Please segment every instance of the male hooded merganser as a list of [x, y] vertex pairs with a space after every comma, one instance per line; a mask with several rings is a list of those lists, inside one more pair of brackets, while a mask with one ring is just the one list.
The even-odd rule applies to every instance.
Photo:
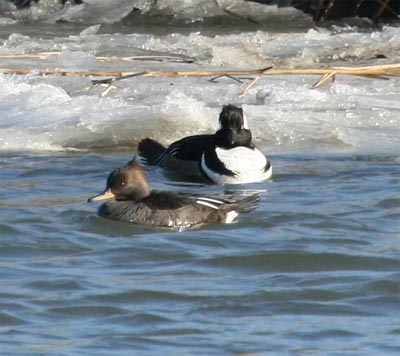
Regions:
[[219, 117], [220, 128], [215, 134], [207, 135], [198, 135], [186, 137], [173, 143], [167, 148], [158, 142], [148, 138], [139, 142], [137, 159], [144, 164], [160, 166], [183, 177], [198, 177], [200, 174], [215, 183], [220, 184], [239, 184], [259, 182], [269, 179], [272, 174], [272, 167], [266, 156], [256, 148], [252, 141], [252, 136], [248, 126], [247, 119], [243, 112], [243, 109], [232, 105], [224, 105]]
[[128, 164], [114, 170], [109, 175], [106, 188], [102, 193], [88, 199], [88, 202], [114, 199], [103, 204], [98, 210], [98, 214], [103, 217], [116, 220], [159, 227], [175, 228], [180, 230], [202, 224], [209, 223], [230, 223], [241, 212], [247, 212], [256, 208], [259, 198], [257, 194], [238, 201], [229, 201], [206, 196], [180, 192], [161, 191], [151, 190], [149, 186], [142, 167], [136, 161], [132, 160]]

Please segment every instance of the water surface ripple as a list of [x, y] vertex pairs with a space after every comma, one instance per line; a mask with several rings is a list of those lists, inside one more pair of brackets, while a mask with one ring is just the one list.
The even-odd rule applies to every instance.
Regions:
[[[209, 355], [267, 354], [272, 355], [396, 355], [400, 353], [399, 296], [400, 265], [399, 261], [400, 215], [398, 158], [386, 155], [299, 156], [295, 155], [272, 156], [277, 171], [273, 181], [254, 185], [224, 188], [228, 194], [257, 190], [261, 192], [261, 203], [256, 211], [240, 217], [235, 224], [209, 226], [186, 232], [161, 231], [125, 223], [111, 222], [95, 216], [96, 205], [86, 203], [87, 197], [103, 189], [109, 169], [130, 157], [122, 155], [74, 154], [47, 155], [7, 154], [2, 157], [0, 244], [0, 321], [2, 354], [36, 354]], [[156, 188], [215, 193], [221, 189], [214, 186], [194, 186], [172, 183], [156, 169], [147, 169], [148, 178]]]

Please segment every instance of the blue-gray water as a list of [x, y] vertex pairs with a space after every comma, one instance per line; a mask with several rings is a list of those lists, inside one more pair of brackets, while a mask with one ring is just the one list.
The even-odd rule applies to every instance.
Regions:
[[[271, 157], [275, 170], [274, 179], [267, 183], [225, 188], [226, 192], [253, 190], [262, 191], [259, 209], [240, 217], [235, 224], [209, 226], [187, 232], [164, 232], [125, 223], [111, 222], [95, 216], [96, 204], [87, 204], [86, 199], [104, 188], [106, 177], [110, 170], [131, 157], [122, 152], [113, 154], [3, 154], [1, 163], [0, 290], [1, 355], [32, 355], [43, 354], [66, 355], [301, 355], [398, 355], [400, 351], [399, 241], [400, 237], [400, 177], [398, 156], [378, 155], [277, 155]], [[148, 178], [157, 188], [216, 193], [221, 190], [214, 186], [183, 186], [164, 177], [158, 169], [147, 169]]]

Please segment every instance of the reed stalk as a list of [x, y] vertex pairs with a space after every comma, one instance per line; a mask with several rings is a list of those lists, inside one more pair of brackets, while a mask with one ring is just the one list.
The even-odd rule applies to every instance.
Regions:
[[400, 63], [394, 63], [392, 64], [352, 67], [345, 67], [341, 66], [337, 67], [315, 68], [299, 68], [295, 69], [287, 68], [274, 68], [270, 67], [253, 70], [205, 70], [183, 71], [156, 70], [144, 71], [98, 71], [94, 70], [84, 71], [62, 70], [54, 70], [50, 69], [40, 70], [28, 69], [0, 68], [0, 73], [26, 75], [30, 74], [45, 75], [78, 76], [105, 76], [114, 77], [142, 75], [146, 77], [196, 77], [219, 76], [232, 76], [255, 75], [324, 75], [334, 71], [338, 74], [350, 75], [373, 76], [400, 76]]
[[322, 75], [322, 78], [315, 83], [312, 87], [316, 88], [327, 82], [330, 78], [335, 79], [337, 75], [349, 75], [373, 78], [387, 79], [391, 76], [400, 77], [400, 63], [353, 67], [345, 67], [307, 68], [289, 69], [291, 68], [276, 68], [270, 67], [254, 70], [207, 70], [185, 71], [170, 71], [166, 70], [152, 71], [97, 71], [93, 70], [87, 71], [57, 70], [48, 69], [42, 70], [24, 69], [4, 68], [0, 68], [0, 73], [19, 75], [42, 75], [47, 76], [51, 75], [70, 76], [107, 77], [107, 79], [92, 79], [94, 85], [107, 83], [108, 84], [116, 80], [126, 79], [137, 76], [152, 77], [218, 77], [225, 76], [229, 77], [252, 76], [257, 77], [267, 75]]

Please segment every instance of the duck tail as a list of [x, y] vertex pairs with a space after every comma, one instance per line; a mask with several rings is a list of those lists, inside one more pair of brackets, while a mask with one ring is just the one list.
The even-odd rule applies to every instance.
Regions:
[[166, 147], [151, 138], [147, 138], [140, 141], [138, 145], [138, 155], [137, 157], [142, 164], [160, 166], [162, 166], [166, 151]]
[[222, 222], [227, 223], [232, 223], [238, 215], [242, 212], [249, 212], [255, 209], [258, 205], [260, 199], [258, 194], [253, 194], [255, 195], [250, 196], [238, 201], [228, 203], [224, 208], [224, 212]]
[[235, 201], [234, 203], [230, 204], [229, 205], [229, 210], [232, 211], [236, 211], [237, 213], [242, 212], [249, 212], [257, 208], [258, 205], [260, 200], [259, 194], [254, 194], [241, 200]]

